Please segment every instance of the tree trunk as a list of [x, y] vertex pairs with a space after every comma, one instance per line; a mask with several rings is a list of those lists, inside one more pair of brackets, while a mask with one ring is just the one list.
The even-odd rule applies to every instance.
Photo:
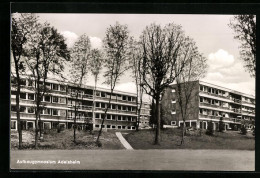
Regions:
[[160, 135], [160, 125], [161, 123], [160, 119], [161, 121], [160, 116], [160, 94], [157, 94], [156, 97], [156, 109], [157, 123], [156, 132], [155, 139], [155, 143], [156, 145], [160, 145], [160, 139], [159, 141]]
[[182, 136], [181, 145], [184, 144], [184, 137], [186, 134], [186, 124], [184, 119], [182, 131]]
[[[21, 127], [20, 114], [20, 97], [19, 99], [20, 95], [20, 84], [18, 84], [20, 82], [17, 82], [17, 87], [16, 100], [16, 112], [17, 120], [18, 132], [19, 140], [19, 144], [18, 148], [21, 149], [22, 147], [22, 131]], [[19, 78], [18, 80], [20, 80]]]
[[38, 147], [38, 109], [36, 112], [35, 128], [35, 149], [39, 148]]

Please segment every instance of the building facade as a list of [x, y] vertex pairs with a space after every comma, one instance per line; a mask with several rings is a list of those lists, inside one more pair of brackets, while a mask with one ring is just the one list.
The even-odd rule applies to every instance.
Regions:
[[[211, 122], [213, 123], [213, 127], [216, 131], [219, 126], [220, 119], [222, 119], [226, 130], [230, 129], [235, 130], [239, 129], [241, 126], [241, 124], [245, 124], [250, 127], [255, 124], [255, 97], [252, 95], [250, 95], [236, 91], [223, 87], [215, 85], [202, 81], [193, 82], [194, 87], [191, 93], [191, 96], [187, 106], [187, 116], [185, 120], [186, 127], [191, 127], [204, 129], [208, 129], [208, 123]], [[173, 84], [165, 90], [161, 103], [163, 111], [163, 118], [165, 125], [179, 127], [183, 125], [183, 121], [181, 113], [181, 108], [178, 99], [177, 91], [178, 89], [176, 84]]]
[[[83, 129], [87, 123], [93, 125], [94, 130], [101, 128], [102, 119], [106, 108], [108, 104], [110, 95], [110, 89], [98, 88], [94, 93], [94, 87], [88, 86], [77, 87], [71, 83], [61, 82], [51, 79], [46, 80], [46, 84], [48, 91], [42, 99], [43, 110], [40, 115], [43, 129], [50, 129], [60, 127], [69, 129], [73, 127], [74, 120], [76, 116], [77, 125], [79, 129]], [[135, 130], [136, 128], [137, 111], [136, 102], [136, 94], [119, 91], [114, 91], [111, 97], [111, 106], [107, 112], [107, 116], [104, 122], [103, 128], [108, 129], [112, 129]], [[35, 95], [33, 82], [26, 78], [22, 78], [22, 85], [20, 97], [20, 116], [22, 129], [26, 130], [35, 128]], [[11, 110], [10, 114], [11, 118], [11, 130], [17, 130], [16, 105], [16, 100], [15, 102], [16, 94], [15, 81], [13, 77], [11, 80]], [[78, 108], [75, 116], [75, 104]]]

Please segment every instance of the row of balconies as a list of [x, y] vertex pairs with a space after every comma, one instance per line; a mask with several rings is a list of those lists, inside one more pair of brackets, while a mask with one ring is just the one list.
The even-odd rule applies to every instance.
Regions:
[[220, 95], [216, 94], [205, 91], [203, 91], [199, 90], [202, 92], [212, 96], [215, 96], [227, 99], [234, 101], [236, 103], [242, 104], [241, 103], [255, 104], [255, 102], [245, 101], [247, 100], [241, 100], [236, 98], [230, 97], [232, 96], [228, 96]]
[[241, 122], [241, 119], [239, 118], [234, 118], [218, 116], [203, 114], [199, 114], [200, 118], [205, 118], [205, 116], [210, 119], [215, 119], [220, 120], [221, 117], [222, 117], [223, 121], [228, 121], [237, 122]]

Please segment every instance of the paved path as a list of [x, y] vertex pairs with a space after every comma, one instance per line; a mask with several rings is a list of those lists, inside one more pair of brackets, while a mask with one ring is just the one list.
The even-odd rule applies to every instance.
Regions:
[[118, 138], [124, 147], [129, 150], [133, 150], [133, 148], [131, 146], [125, 139], [122, 135], [121, 132], [117, 132], [115, 133]]
[[[47, 169], [54, 170], [52, 169], [67, 170], [205, 170], [228, 171], [253, 171], [255, 168], [255, 151], [223, 150], [17, 150], [15, 151], [11, 151], [11, 168], [16, 169]], [[73, 162], [65, 164], [61, 160], [70, 160], [81, 164], [73, 164]], [[37, 162], [23, 163], [29, 161], [49, 161], [49, 163], [40, 163], [34, 164]]]

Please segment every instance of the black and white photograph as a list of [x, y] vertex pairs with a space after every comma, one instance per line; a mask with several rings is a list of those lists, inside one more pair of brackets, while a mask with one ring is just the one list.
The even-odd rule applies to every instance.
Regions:
[[256, 64], [256, 14], [180, 14], [96, 13], [28, 13], [12, 12], [10, 21], [10, 170], [142, 170], [187, 171], [255, 171], [255, 98]]

